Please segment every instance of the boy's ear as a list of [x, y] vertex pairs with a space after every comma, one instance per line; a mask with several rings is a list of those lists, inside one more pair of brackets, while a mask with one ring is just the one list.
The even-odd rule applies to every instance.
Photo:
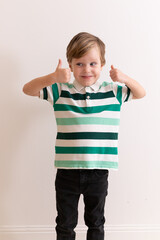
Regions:
[[72, 73], [73, 71], [72, 66], [70, 62], [69, 67], [71, 71]]
[[101, 71], [103, 69], [104, 65], [101, 65]]

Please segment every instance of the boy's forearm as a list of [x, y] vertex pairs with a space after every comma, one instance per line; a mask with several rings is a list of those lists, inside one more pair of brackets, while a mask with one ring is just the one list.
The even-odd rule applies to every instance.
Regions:
[[25, 84], [23, 88], [23, 92], [28, 95], [35, 96], [39, 96], [40, 92], [40, 90], [55, 83], [56, 82], [55, 79], [55, 73], [50, 73], [52, 74], [48, 74], [48, 75], [36, 78]]
[[127, 76], [126, 77], [125, 81], [125, 85], [127, 85], [130, 89], [133, 94], [133, 98], [136, 99], [143, 98], [146, 94], [146, 92], [144, 88], [135, 80]]

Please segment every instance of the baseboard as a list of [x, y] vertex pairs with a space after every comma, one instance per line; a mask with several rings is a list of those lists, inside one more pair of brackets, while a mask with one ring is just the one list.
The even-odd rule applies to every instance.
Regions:
[[[106, 225], [105, 227], [105, 231], [106, 239], [109, 240], [142, 240], [159, 240], [160, 238], [160, 225]], [[51, 225], [38, 225], [16, 226], [12, 226], [7, 225], [3, 226], [0, 226], [0, 240], [55, 240], [56, 238], [55, 227]], [[75, 228], [77, 238], [75, 239], [78, 240], [84, 240], [86, 235], [87, 228], [83, 225], [78, 225], [76, 229]]]

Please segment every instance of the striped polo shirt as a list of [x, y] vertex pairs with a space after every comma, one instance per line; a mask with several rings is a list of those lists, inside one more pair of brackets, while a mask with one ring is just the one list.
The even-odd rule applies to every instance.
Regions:
[[56, 83], [41, 90], [40, 93], [40, 98], [48, 100], [52, 105], [54, 110], [57, 126], [57, 134], [55, 148], [55, 168], [78, 169], [118, 169], [118, 136], [120, 120], [120, 112], [122, 104], [132, 99], [133, 94], [125, 84], [123, 86], [113, 82], [105, 82], [101, 83], [98, 81], [90, 87], [84, 87], [77, 81], [75, 79], [73, 83]]

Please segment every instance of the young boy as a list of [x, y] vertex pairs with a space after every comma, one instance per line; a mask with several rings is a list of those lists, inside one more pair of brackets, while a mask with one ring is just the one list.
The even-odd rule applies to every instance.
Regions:
[[[75, 240], [75, 233], [74, 229], [77, 225], [78, 211], [78, 203], [80, 194], [83, 194], [85, 207], [84, 216], [85, 223], [88, 227], [87, 236], [87, 240], [104, 240], [104, 226], [105, 220], [104, 213], [105, 199], [107, 195], [108, 181], [108, 173], [109, 169], [118, 169], [118, 133], [120, 118], [120, 110], [123, 103], [133, 99], [141, 98], [145, 96], [145, 91], [141, 85], [111, 65], [110, 76], [113, 82], [106, 82], [101, 83], [98, 81], [102, 69], [105, 64], [105, 44], [97, 37], [86, 32], [82, 32], [73, 37], [68, 46], [66, 55], [69, 65], [69, 69], [63, 69], [61, 59], [54, 73], [41, 77], [35, 79], [26, 84], [23, 89], [24, 93], [33, 96], [38, 96], [49, 101], [52, 105], [54, 110], [57, 124], [57, 134], [55, 150], [55, 165], [57, 172], [55, 183], [56, 193], [56, 203], [58, 215], [56, 219], [56, 224], [57, 240]], [[72, 71], [75, 79], [73, 84], [69, 83]], [[124, 83], [118, 84], [114, 82]]]

